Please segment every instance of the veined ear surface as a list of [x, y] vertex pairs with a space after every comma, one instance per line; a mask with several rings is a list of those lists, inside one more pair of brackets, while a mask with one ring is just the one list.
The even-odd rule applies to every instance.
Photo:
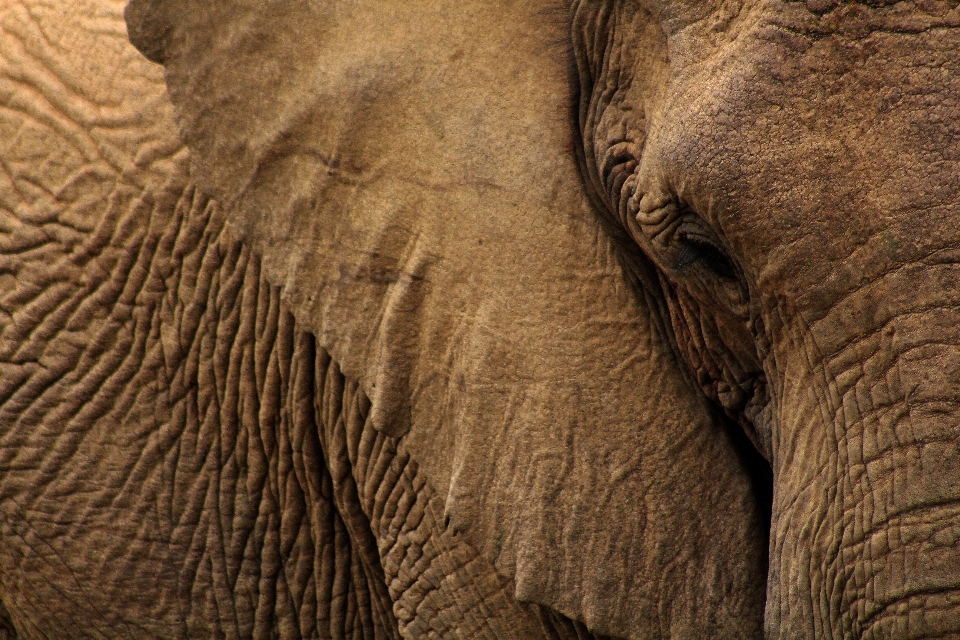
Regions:
[[637, 289], [583, 192], [574, 155], [567, 54], [561, 45], [569, 30], [564, 2], [545, 14], [542, 2], [461, 0], [302, 3], [298, 0], [240, 1], [229, 4], [177, 0], [172, 27], [150, 25], [151, 3], [128, 13], [131, 34], [168, 34], [139, 46], [165, 62], [168, 83], [197, 181], [227, 204], [233, 231], [262, 255], [265, 276], [281, 287], [292, 311], [368, 395], [376, 427], [403, 440], [446, 503], [451, 524], [516, 584], [516, 596], [552, 607], [602, 633], [634, 638], [758, 636], [763, 598], [763, 529], [748, 477], [724, 429], [684, 378], [650, 310], [652, 293]]

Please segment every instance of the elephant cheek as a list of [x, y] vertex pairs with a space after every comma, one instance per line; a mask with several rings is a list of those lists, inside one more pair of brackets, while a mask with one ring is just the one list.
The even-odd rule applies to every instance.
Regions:
[[[960, 315], [954, 302], [945, 299], [944, 274], [904, 269], [887, 275], [886, 291], [905, 291], [903, 302], [891, 297], [873, 313], [878, 329], [855, 335], [845, 305], [869, 308], [869, 292], [853, 294], [827, 317], [794, 333], [794, 354], [777, 394], [780, 430], [774, 441], [775, 500], [766, 624], [770, 637], [807, 638], [821, 637], [896, 638], [947, 637], [960, 632], [960, 421]], [[919, 313], [910, 309], [909, 298], [936, 302]], [[923, 294], [924, 283], [939, 286], [940, 296]]]

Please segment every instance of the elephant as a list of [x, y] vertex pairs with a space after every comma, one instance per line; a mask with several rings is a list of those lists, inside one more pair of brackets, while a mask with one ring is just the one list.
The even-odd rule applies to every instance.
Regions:
[[0, 638], [737, 638], [762, 636], [771, 473], [739, 426], [710, 401], [682, 362], [652, 266], [598, 210], [578, 163], [567, 6], [532, 2], [265, 2], [204, 3], [14, 0], [0, 8], [0, 418]]
[[947, 3], [809, 0], [531, 0], [259, 1], [133, 0], [124, 11], [130, 42], [164, 74], [124, 45], [118, 3], [87, 0], [70, 9], [21, 0], [4, 14], [5, 150], [0, 411], [0, 598], [8, 636], [302, 637], [945, 638], [959, 634], [957, 395], [958, 231], [950, 215], [960, 208], [959, 12]]

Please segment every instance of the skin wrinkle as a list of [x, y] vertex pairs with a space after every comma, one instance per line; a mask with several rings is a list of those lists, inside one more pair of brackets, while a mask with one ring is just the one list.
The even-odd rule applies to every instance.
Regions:
[[[45, 578], [49, 586], [53, 589], [62, 597], [67, 600], [73, 600], [70, 594], [66, 592], [56, 583], [49, 578]], [[26, 533], [17, 530], [16, 534], [19, 539], [24, 543], [25, 547], [35, 550], [35, 548], [27, 538], [29, 537], [29, 531]], [[55, 557], [59, 560], [62, 560], [62, 556], [48, 543], [46, 546], [51, 551], [51, 555]], [[69, 572], [69, 577], [73, 579], [76, 587], [81, 587], [81, 595], [83, 590], [76, 576], [73, 572]], [[41, 559], [45, 556], [38, 554]], [[22, 508], [20, 512], [26, 512]]]

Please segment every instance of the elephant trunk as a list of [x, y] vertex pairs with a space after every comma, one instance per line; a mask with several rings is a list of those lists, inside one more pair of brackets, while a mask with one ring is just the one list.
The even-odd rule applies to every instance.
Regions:
[[821, 319], [806, 318], [784, 332], [776, 358], [788, 364], [776, 384], [773, 452], [775, 481], [767, 619], [768, 638], [941, 638], [960, 632], [960, 368], [960, 308], [951, 293], [960, 291], [960, 266], [946, 262], [897, 268], [838, 297]]

